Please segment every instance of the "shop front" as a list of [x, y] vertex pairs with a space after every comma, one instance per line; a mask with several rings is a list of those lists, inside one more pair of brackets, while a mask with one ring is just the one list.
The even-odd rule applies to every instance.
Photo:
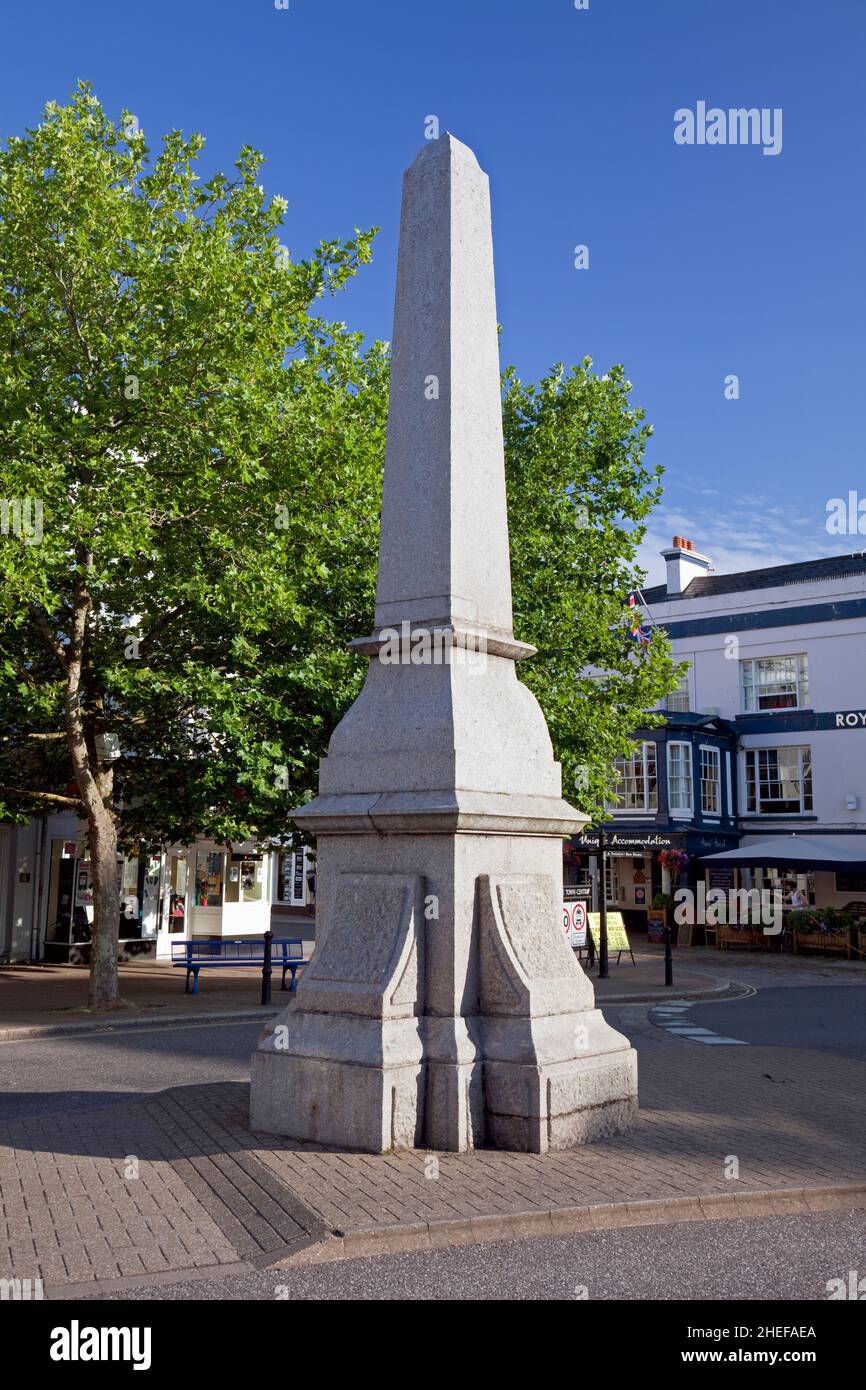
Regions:
[[[604, 885], [606, 907], [621, 912], [628, 932], [647, 934], [649, 915], [663, 895], [668, 899], [676, 887], [692, 887], [705, 875], [698, 856], [737, 847], [737, 834], [694, 830], [670, 831], [636, 827], [624, 829], [614, 824], [604, 827]], [[593, 911], [600, 909], [599, 831], [592, 831], [572, 837], [565, 847], [564, 882], [568, 884], [592, 884]]]
[[[79, 833], [76, 837], [51, 837], [47, 858], [47, 902], [42, 958], [51, 963], [89, 964], [94, 906], [92, 865], [86, 838]], [[162, 859], [160, 853], [141, 848], [139, 852], [118, 858], [117, 867], [121, 905], [119, 927], [119, 959], [128, 959], [155, 954], [159, 915]]]
[[[151, 955], [163, 959], [170, 958], [172, 941], [192, 936], [206, 938], [262, 936], [270, 925], [271, 894], [269, 880], [272, 856], [249, 842], [231, 848], [202, 840], [193, 846], [173, 846], [164, 852], [142, 848], [137, 852], [118, 859], [118, 884], [121, 902], [119, 930], [121, 960]], [[52, 836], [46, 848], [45, 905], [42, 957], [48, 961], [88, 964], [94, 911], [92, 867], [86, 837], [78, 824], [65, 836]]]
[[[772, 905], [781, 921], [775, 944], [781, 949], [843, 952], [852, 960], [866, 957], [866, 837], [825, 834], [812, 827], [807, 835], [782, 831], [771, 837], [746, 836], [738, 849], [705, 857], [703, 865], [711, 882], [725, 874], [738, 879], [740, 887], [754, 893], [759, 901]], [[739, 921], [724, 934], [730, 944], [741, 944], [746, 924]], [[767, 940], [758, 932], [755, 944], [767, 946]]]
[[251, 842], [230, 848], [210, 842], [198, 842], [195, 846], [170, 851], [168, 857], [168, 890], [163, 903], [164, 946], [159, 955], [169, 955], [171, 937], [223, 938], [262, 936], [270, 927], [270, 855], [256, 848]]

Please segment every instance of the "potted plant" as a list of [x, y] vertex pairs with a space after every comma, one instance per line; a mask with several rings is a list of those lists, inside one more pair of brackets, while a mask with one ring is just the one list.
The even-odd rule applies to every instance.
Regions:
[[672, 895], [662, 892], [658, 892], [653, 896], [652, 907], [647, 914], [647, 937], [649, 942], [661, 942], [664, 937], [664, 929], [668, 922], [668, 912], [674, 908], [674, 900]]

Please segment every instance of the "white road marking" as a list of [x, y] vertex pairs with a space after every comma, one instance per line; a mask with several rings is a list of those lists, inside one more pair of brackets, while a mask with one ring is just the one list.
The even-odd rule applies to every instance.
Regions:
[[745, 1045], [749, 1045], [745, 1041], [732, 1038], [714, 1035], [707, 1037], [702, 1037], [695, 1040], [706, 1044]]
[[749, 1045], [743, 1040], [721, 1036], [706, 1028], [694, 1025], [687, 1019], [681, 1016], [690, 1009], [692, 1005], [666, 1006], [653, 1009], [651, 1015], [653, 1022], [671, 1035], [710, 1045]]

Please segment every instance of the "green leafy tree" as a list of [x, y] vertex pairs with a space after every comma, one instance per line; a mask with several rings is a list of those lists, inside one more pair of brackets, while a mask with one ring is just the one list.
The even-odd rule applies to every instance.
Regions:
[[210, 834], [222, 840], [285, 827], [327, 731], [356, 686], [356, 662], [343, 650], [342, 635], [361, 626], [372, 599], [376, 536], [369, 520], [382, 454], [387, 363], [383, 351], [310, 313], [317, 297], [337, 291], [369, 256], [370, 233], [322, 245], [311, 259], [294, 263], [277, 238], [286, 203], [267, 199], [257, 181], [262, 156], [244, 148], [232, 178], [197, 179], [202, 137], [170, 133], [152, 163], [144, 135], [127, 113], [114, 125], [85, 84], [65, 107], [50, 103], [39, 126], [0, 151], [0, 438], [4, 507], [0, 562], [0, 800], [7, 817], [70, 806], [85, 818], [95, 885], [90, 1005], [111, 1006], [117, 1001], [118, 851], [142, 835], [155, 842]]
[[646, 647], [634, 639], [628, 613], [628, 597], [644, 579], [635, 559], [647, 518], [661, 496], [661, 468], [646, 464], [645, 451], [651, 431], [641, 410], [630, 404], [631, 385], [620, 365], [598, 378], [588, 357], [568, 372], [558, 365], [536, 385], [523, 385], [511, 369], [504, 375], [504, 426], [516, 632], [539, 648], [537, 657], [520, 665], [519, 674], [540, 700], [563, 771], [564, 793], [596, 822], [602, 817], [604, 801], [611, 795], [613, 761], [632, 752], [636, 728], [662, 722], [652, 709], [676, 684], [681, 667], [674, 663], [666, 633], [653, 629]]

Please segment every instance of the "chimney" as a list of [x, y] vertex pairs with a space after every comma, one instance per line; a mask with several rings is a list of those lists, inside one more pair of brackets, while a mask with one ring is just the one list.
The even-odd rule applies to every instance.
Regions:
[[671, 548], [663, 550], [661, 553], [666, 562], [666, 587], [668, 597], [681, 596], [693, 579], [705, 575], [712, 566], [709, 558], [695, 550], [694, 542], [681, 536], [674, 536]]

